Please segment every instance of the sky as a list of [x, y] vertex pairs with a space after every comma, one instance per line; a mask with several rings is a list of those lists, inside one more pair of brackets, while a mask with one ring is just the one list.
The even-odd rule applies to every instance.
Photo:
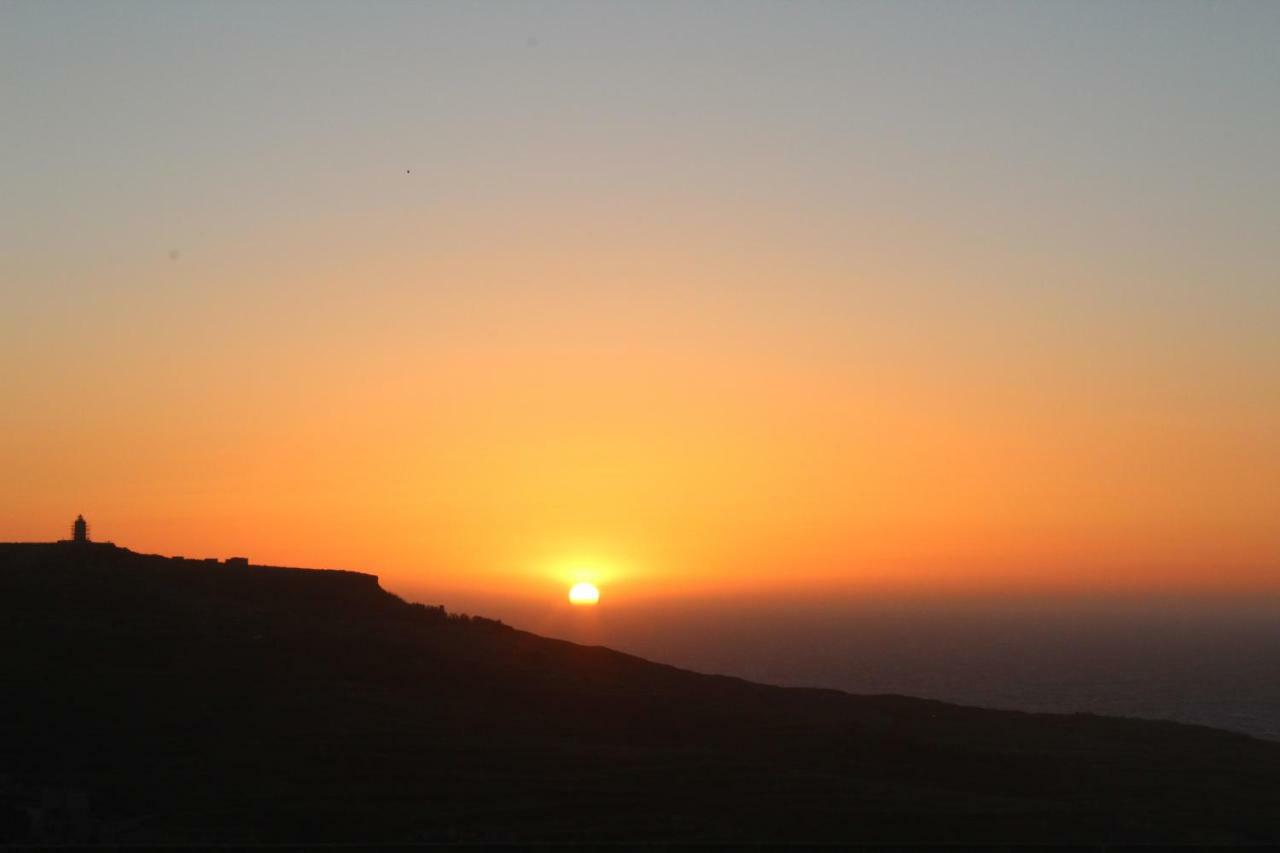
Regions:
[[561, 602], [571, 581], [592, 581], [614, 602], [891, 594], [1241, 592], [1280, 589], [1280, 3], [1252, 3], [78, 3], [2, 1], [0, 13], [0, 540], [52, 540], [82, 511], [97, 536], [140, 551], [367, 570], [408, 598], [467, 602]]

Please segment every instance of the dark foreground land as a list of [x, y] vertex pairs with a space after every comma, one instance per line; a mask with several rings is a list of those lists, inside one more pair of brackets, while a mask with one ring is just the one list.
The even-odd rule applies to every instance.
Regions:
[[1137, 720], [988, 711], [902, 697], [777, 688], [683, 671], [603, 649], [573, 645], [403, 602], [367, 575], [174, 561], [102, 545], [0, 545], [0, 842], [195, 843], [518, 841], [571, 842], [1280, 842], [1280, 745], [1205, 728]]

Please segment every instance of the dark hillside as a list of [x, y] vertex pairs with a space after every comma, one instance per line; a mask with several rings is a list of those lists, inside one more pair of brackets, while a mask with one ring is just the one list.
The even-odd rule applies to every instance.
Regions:
[[193, 842], [360, 841], [1183, 841], [1280, 841], [1280, 745], [1204, 728], [1132, 720], [990, 711], [893, 696], [852, 696], [833, 691], [783, 689], [685, 672], [604, 649], [573, 645], [403, 602], [358, 573], [234, 566], [152, 557], [102, 545], [0, 545], [0, 838], [11, 841]]

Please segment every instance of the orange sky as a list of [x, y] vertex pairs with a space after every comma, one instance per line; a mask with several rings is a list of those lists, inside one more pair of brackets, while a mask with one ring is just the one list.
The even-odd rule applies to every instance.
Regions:
[[[344, 271], [309, 270], [326, 300], [271, 308], [278, 323], [214, 313], [172, 329], [173, 308], [136, 329], [77, 321], [85, 336], [48, 360], [61, 363], [50, 387], [17, 377], [31, 404], [9, 411], [3, 449], [11, 475], [4, 510], [6, 538], [51, 538], [81, 510], [103, 535], [140, 550], [192, 555], [244, 553], [261, 562], [362, 568], [379, 572], [391, 589], [484, 588], [532, 595], [558, 595], [580, 569], [603, 586], [645, 595], [818, 585], [836, 588], [1045, 588], [1272, 584], [1279, 547], [1276, 441], [1280, 404], [1273, 377], [1193, 336], [1166, 352], [1159, 327], [1114, 336], [1093, 328], [1087, 342], [1054, 338], [1049, 306], [1023, 306], [1049, 335], [1013, 326], [1013, 317], [952, 315], [946, 328], [884, 327], [858, 316], [788, 317], [786, 298], [772, 294], [745, 305], [732, 297], [734, 283], [773, 275], [727, 256], [712, 270], [678, 256], [650, 258], [646, 270], [602, 250], [555, 265], [544, 257], [460, 255], [446, 268], [387, 266], [376, 275], [405, 286], [372, 307]], [[467, 277], [515, 292], [510, 300], [481, 293], [441, 314], [413, 285]], [[933, 287], [922, 268], [896, 286], [900, 292]], [[883, 315], [912, 310], [887, 299]], [[593, 279], [611, 284], [583, 298]]]
[[[767, 26], [664, 6], [662, 26], [621, 7], [598, 18], [405, 7], [376, 20], [345, 12], [301, 25], [273, 9], [241, 10], [211, 24], [217, 6], [156, 12], [143, 22], [65, 20], [57, 10], [9, 9], [5, 74], [21, 132], [1, 159], [16, 211], [0, 260], [5, 312], [0, 318], [0, 539], [54, 539], [83, 511], [101, 536], [142, 551], [369, 570], [413, 597], [484, 592], [559, 599], [572, 579], [596, 580], [609, 596], [760, 595], [770, 591], [1272, 589], [1280, 584], [1280, 354], [1275, 150], [1274, 51], [1188, 52], [1219, 21], [1194, 8], [1169, 15], [1160, 39], [1073, 19], [1079, 43], [1029, 51], [1048, 11], [1011, 11], [994, 30], [963, 19], [941, 29], [888, 8], [838, 11], [816, 5]], [[614, 22], [625, 16], [630, 40], [602, 46]], [[951, 57], [970, 77], [919, 69]], [[1242, 25], [1230, 45], [1271, 31]]]

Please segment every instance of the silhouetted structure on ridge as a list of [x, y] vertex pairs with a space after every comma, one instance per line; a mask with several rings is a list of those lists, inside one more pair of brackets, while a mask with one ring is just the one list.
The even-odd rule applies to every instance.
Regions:
[[[118, 550], [129, 550], [119, 548], [111, 541], [92, 541], [89, 536], [89, 525], [83, 515], [79, 514], [71, 524], [71, 538], [57, 540], [56, 544], [63, 547], [77, 546], [82, 555], [97, 554]], [[236, 569], [250, 569], [249, 558], [242, 556], [227, 557], [224, 561], [215, 557], [193, 558], [175, 556], [164, 559], [183, 564], [201, 563], [207, 565], [223, 565]]]
[[71, 526], [71, 538], [57, 540], [57, 544], [63, 546], [75, 546], [86, 553], [93, 551], [97, 552], [103, 549], [111, 550], [116, 548], [113, 542], [92, 540], [89, 535], [90, 531], [90, 526], [82, 514], [76, 517]]
[[1280, 844], [1279, 743], [1165, 721], [988, 710], [900, 696], [774, 687], [655, 664], [599, 646], [580, 646], [400, 599], [369, 574], [266, 566], [237, 570], [88, 541], [83, 542], [0, 544], [0, 674], [16, 699], [0, 703], [0, 846], [200, 846], [247, 850], [319, 839], [357, 846], [362, 838], [405, 845], [511, 844], [656, 846], [815, 843], [1011, 846], [1007, 839], [1079, 846]]

